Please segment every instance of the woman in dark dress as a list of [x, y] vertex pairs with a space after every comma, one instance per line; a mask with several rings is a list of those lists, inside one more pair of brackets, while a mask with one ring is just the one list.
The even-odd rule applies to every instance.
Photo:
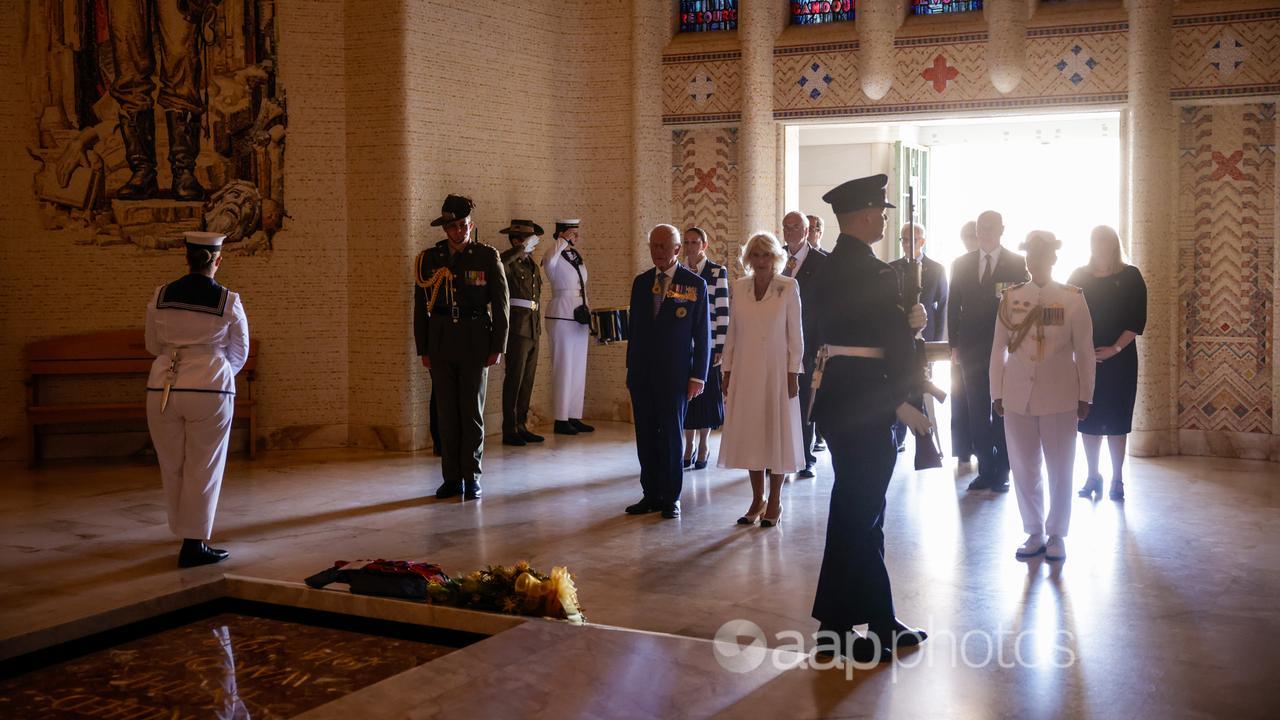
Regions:
[[[709, 260], [706, 255], [710, 237], [701, 228], [691, 227], [684, 231], [683, 245], [685, 265], [704, 279], [708, 288], [710, 317], [712, 332], [712, 359], [703, 393], [689, 402], [684, 421], [685, 435], [683, 464], [686, 468], [705, 469], [708, 463], [710, 430], [720, 427], [724, 421], [724, 403], [721, 388], [721, 355], [728, 326], [729, 306], [729, 284], [727, 268]], [[695, 430], [698, 438], [696, 459], [694, 453], [694, 442]]]
[[1102, 495], [1102, 477], [1099, 471], [1100, 448], [1103, 436], [1107, 438], [1112, 470], [1112, 479], [1109, 495], [1114, 501], [1124, 499], [1123, 468], [1127, 437], [1131, 429], [1138, 374], [1138, 358], [1135, 341], [1145, 328], [1147, 299], [1146, 285], [1138, 268], [1125, 264], [1118, 234], [1112, 227], [1100, 226], [1092, 231], [1090, 263], [1072, 273], [1069, 283], [1082, 289], [1092, 317], [1097, 367], [1093, 406], [1088, 418], [1078, 423], [1088, 464], [1088, 479], [1078, 495], [1088, 498]]

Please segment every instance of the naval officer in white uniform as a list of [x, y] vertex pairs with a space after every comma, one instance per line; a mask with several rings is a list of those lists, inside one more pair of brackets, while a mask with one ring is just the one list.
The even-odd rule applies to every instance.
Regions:
[[[990, 387], [994, 413], [1003, 416], [1009, 458], [1020, 513], [1029, 538], [1015, 553], [1017, 558], [1026, 559], [1043, 553], [1048, 560], [1065, 560], [1065, 538], [1069, 526], [1072, 497], [1071, 485], [1078, 421], [1088, 416], [1094, 392], [1095, 368], [1092, 321], [1081, 289], [1052, 281], [1051, 273], [1061, 242], [1047, 231], [1032, 231], [1022, 245], [1032, 280], [1009, 287], [1001, 295], [989, 369]], [[1049, 511], [1046, 523], [1041, 465], [1042, 452], [1048, 476]]]
[[187, 275], [156, 289], [146, 313], [145, 343], [148, 351], [156, 356], [147, 384], [147, 421], [161, 470], [171, 532], [184, 539], [177, 564], [187, 567], [219, 562], [228, 556], [227, 551], [204, 544], [210, 538], [223, 475], [234, 408], [235, 378], [249, 356], [248, 322], [238, 294], [221, 286], [213, 279], [222, 262], [221, 245], [226, 236], [214, 233], [186, 232]]
[[545, 311], [546, 331], [552, 352], [554, 433], [570, 435], [594, 431], [593, 427], [582, 422], [590, 318], [586, 293], [587, 269], [579, 250], [581, 241], [579, 219], [562, 219], [555, 222], [554, 243], [542, 259], [543, 269], [552, 288], [552, 298]]

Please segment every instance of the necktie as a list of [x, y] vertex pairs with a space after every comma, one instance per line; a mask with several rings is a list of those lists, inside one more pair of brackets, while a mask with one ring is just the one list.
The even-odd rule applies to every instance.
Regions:
[[991, 277], [991, 271], [992, 257], [989, 255], [983, 255], [983, 269], [980, 280], [980, 284], [985, 285]]
[[788, 277], [792, 276], [797, 265], [797, 260], [795, 255], [791, 255], [786, 264], [783, 273], [784, 276]]
[[654, 295], [654, 301], [653, 314], [656, 319], [668, 288], [669, 278], [665, 273], [659, 272], [656, 284], [657, 291]]

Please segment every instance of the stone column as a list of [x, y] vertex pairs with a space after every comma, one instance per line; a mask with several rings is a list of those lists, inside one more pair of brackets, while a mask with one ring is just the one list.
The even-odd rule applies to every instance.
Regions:
[[739, 5], [739, 37], [741, 42], [742, 104], [739, 140], [739, 183], [741, 203], [741, 229], [744, 236], [760, 229], [780, 234], [777, 185], [778, 172], [777, 127], [773, 119], [773, 43], [782, 28], [781, 4], [773, 0], [742, 0]]
[[857, 5], [856, 26], [859, 44], [858, 58], [859, 74], [863, 92], [872, 100], [879, 100], [884, 97], [892, 86], [895, 72], [894, 63], [894, 41], [896, 32], [905, 18], [906, 4], [897, 0], [861, 0]]
[[632, 228], [632, 264], [639, 272], [650, 265], [647, 247], [647, 232], [655, 224], [670, 221], [671, 199], [671, 131], [662, 124], [663, 95], [662, 52], [674, 33], [672, 2], [634, 2], [632, 9], [631, 55], [633, 183]]
[[1129, 151], [1129, 239], [1131, 260], [1142, 271], [1148, 288], [1148, 321], [1144, 335], [1138, 340], [1140, 363], [1138, 390], [1130, 452], [1137, 456], [1177, 454], [1178, 332], [1177, 250], [1174, 223], [1176, 212], [1176, 157], [1177, 129], [1175, 111], [1170, 98], [1173, 0], [1126, 0], [1129, 17], [1128, 91], [1129, 95], [1128, 147]]
[[986, 59], [992, 84], [999, 92], [1006, 94], [1013, 91], [1021, 81], [1026, 64], [1026, 28], [1028, 16], [1028, 6], [1024, 0], [986, 0], [983, 11], [988, 27], [988, 40], [986, 50]]

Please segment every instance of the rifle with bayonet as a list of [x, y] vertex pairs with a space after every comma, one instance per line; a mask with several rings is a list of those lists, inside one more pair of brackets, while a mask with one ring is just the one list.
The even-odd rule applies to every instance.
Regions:
[[[935, 416], [931, 409], [932, 399], [944, 402], [947, 395], [931, 381], [929, 360], [926, 353], [926, 344], [922, 336], [923, 328], [915, 335], [911, 390], [907, 402], [927, 414], [933, 428], [924, 434], [915, 433], [915, 470], [942, 467], [941, 450], [935, 430], [937, 426]], [[904, 245], [906, 267], [902, 277], [902, 304], [905, 311], [920, 303], [922, 289], [922, 265], [916, 253], [914, 186], [908, 185], [906, 222], [907, 234]]]

